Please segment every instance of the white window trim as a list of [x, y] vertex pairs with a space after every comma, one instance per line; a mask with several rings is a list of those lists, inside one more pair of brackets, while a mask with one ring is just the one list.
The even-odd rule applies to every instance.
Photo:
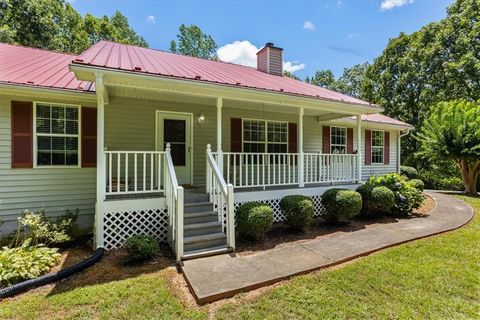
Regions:
[[[385, 130], [371, 130], [371, 137], [370, 141], [371, 149], [371, 164], [374, 165], [384, 165], [385, 161]], [[381, 132], [383, 137], [383, 146], [373, 146], [373, 132]], [[378, 149], [382, 149], [382, 161], [380, 162], [374, 162], [374, 158], [373, 156], [374, 152], [374, 148]]]
[[[81, 105], [72, 104], [64, 103], [57, 103], [41, 101], [33, 101], [33, 164], [33, 168], [41, 168], [39, 169], [48, 168], [81, 168], [81, 161], [82, 157], [81, 150], [81, 140], [82, 134], [81, 127], [82, 129], [81, 114]], [[37, 165], [37, 153], [38, 149], [37, 144], [37, 131], [36, 127], [37, 113], [37, 104], [43, 104], [55, 106], [59, 106], [76, 107], [78, 111], [78, 135], [68, 134], [44, 134], [46, 136], [59, 136], [64, 137], [68, 136], [73, 137], [78, 137], [77, 141], [78, 141], [78, 165]], [[41, 136], [43, 134], [38, 134]]]
[[[343, 154], [347, 154], [347, 148], [348, 140], [347, 142], [348, 136], [347, 127], [339, 126], [331, 126], [330, 129], [330, 138], [329, 136], [330, 142], [330, 154], [334, 153], [333, 152], [334, 146], [343, 146], [345, 149], [345, 153]], [[345, 132], [345, 143], [344, 145], [340, 144], [333, 144], [332, 141], [332, 128], [336, 128], [343, 129]]]
[[[246, 143], [259, 144], [263, 143], [265, 147], [265, 152], [263, 152], [264, 153], [268, 153], [268, 144], [277, 144], [286, 145], [287, 149], [287, 154], [288, 152], [289, 140], [289, 128], [288, 123], [287, 121], [258, 119], [250, 118], [242, 118], [242, 154], [244, 151], [244, 144]], [[245, 136], [244, 123], [245, 120], [254, 121], [260, 121], [265, 123], [265, 136], [264, 141], [255, 141], [245, 140]], [[286, 134], [287, 138], [286, 142], [268, 142], [268, 122], [284, 123], [287, 124], [287, 130]], [[256, 153], [262, 153], [262, 152], [253, 152]]]

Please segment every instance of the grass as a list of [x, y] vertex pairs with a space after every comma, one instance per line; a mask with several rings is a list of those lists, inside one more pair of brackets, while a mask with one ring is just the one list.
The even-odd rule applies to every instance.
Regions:
[[[38, 289], [0, 303], [0, 318], [37, 319], [73, 318], [78, 319], [178, 319], [203, 319], [209, 316], [221, 319], [360, 319], [365, 318], [372, 319], [469, 319], [480, 318], [480, 219], [477, 215], [471, 223], [456, 231], [442, 235], [417, 241], [389, 249], [337, 268], [295, 278], [269, 290], [262, 296], [251, 301], [241, 297], [226, 302], [217, 309], [209, 307], [188, 307], [178, 299], [170, 282], [175, 270], [154, 264], [137, 267], [112, 266], [104, 262], [79, 276], [49, 288]], [[467, 202], [480, 212], [480, 198], [460, 197]]]

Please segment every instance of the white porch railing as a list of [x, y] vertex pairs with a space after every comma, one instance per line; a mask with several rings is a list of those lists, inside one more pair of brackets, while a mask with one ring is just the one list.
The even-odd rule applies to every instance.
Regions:
[[168, 212], [168, 219], [169, 229], [168, 240], [175, 253], [177, 261], [180, 261], [183, 255], [184, 247], [184, 201], [184, 191], [183, 187], [178, 185], [173, 163], [170, 152], [170, 144], [167, 144], [165, 155], [164, 178], [165, 176], [165, 195], [166, 205]]
[[[234, 194], [233, 185], [225, 182], [220, 169], [211, 151], [210, 145], [207, 146], [206, 163], [206, 190], [213, 205], [213, 209], [216, 213], [218, 217], [218, 221], [222, 223], [222, 229], [226, 234], [228, 246], [234, 250], [235, 248], [235, 238], [234, 203]], [[226, 218], [223, 217], [225, 213]]]
[[342, 182], [350, 182], [358, 180], [357, 171], [357, 154], [326, 154], [304, 153], [304, 183], [319, 183]]
[[[300, 184], [299, 175], [303, 175], [303, 182], [306, 184], [323, 183], [346, 182], [352, 182], [357, 180], [357, 154], [337, 154], [303, 153], [303, 172], [299, 172], [299, 167], [301, 158], [299, 153], [251, 153], [229, 152], [222, 152], [223, 160], [223, 176], [225, 177], [226, 183], [231, 184], [236, 188], [280, 186], [296, 185]], [[213, 153], [216, 159], [219, 153]]]
[[106, 181], [106, 195], [130, 194], [141, 193], [154, 193], [163, 192], [163, 168], [165, 160], [165, 151], [105, 151]]

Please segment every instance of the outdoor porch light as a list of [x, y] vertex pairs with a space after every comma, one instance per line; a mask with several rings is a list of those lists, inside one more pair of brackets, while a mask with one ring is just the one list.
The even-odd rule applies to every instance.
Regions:
[[198, 123], [199, 125], [203, 125], [205, 121], [205, 116], [202, 112], [198, 118]]

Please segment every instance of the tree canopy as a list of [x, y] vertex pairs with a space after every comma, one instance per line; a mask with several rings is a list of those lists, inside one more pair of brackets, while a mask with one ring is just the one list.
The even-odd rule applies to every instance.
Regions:
[[198, 26], [194, 25], [187, 26], [183, 24], [179, 28], [179, 32], [177, 35], [177, 41], [172, 40], [170, 44], [170, 52], [175, 53], [213, 60], [217, 60], [217, 44], [211, 36], [202, 32], [202, 31]]
[[472, 102], [464, 100], [458, 100], [449, 102], [440, 102], [431, 109], [418, 135], [418, 139], [420, 146], [417, 156], [428, 161], [442, 161], [446, 159], [452, 160], [458, 164], [463, 177], [467, 193], [475, 193], [477, 180], [480, 167], [480, 102]]
[[63, 0], [1, 0], [0, 5], [0, 41], [8, 43], [74, 53], [82, 52], [99, 40], [107, 40], [147, 47], [148, 43], [131, 28], [126, 17], [117, 11], [111, 18], [106, 16], [98, 17], [88, 14], [83, 17], [68, 3]]

